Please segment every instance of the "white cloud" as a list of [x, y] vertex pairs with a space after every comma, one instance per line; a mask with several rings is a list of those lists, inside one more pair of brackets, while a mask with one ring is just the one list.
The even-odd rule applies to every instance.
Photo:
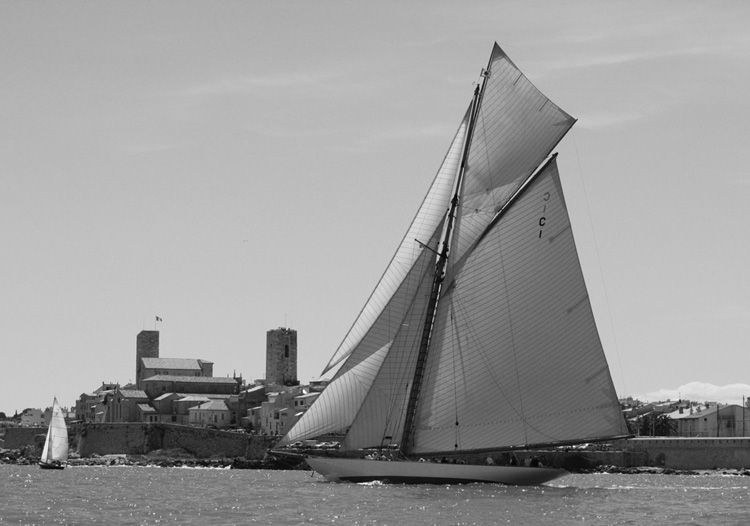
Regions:
[[716, 401], [724, 403], [730, 403], [741, 404], [744, 396], [746, 398], [750, 397], [750, 385], [742, 383], [737, 383], [720, 386], [704, 382], [694, 381], [680, 386], [674, 389], [661, 389], [653, 392], [636, 395], [633, 397], [643, 401], [657, 401], [685, 399], [696, 401]]

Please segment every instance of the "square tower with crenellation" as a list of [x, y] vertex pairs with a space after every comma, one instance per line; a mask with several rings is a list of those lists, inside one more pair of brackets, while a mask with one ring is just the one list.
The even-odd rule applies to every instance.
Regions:
[[159, 331], [153, 330], [143, 330], [137, 335], [136, 352], [136, 385], [138, 389], [142, 389], [141, 385], [143, 372], [142, 358], [159, 358]]
[[293, 329], [280, 327], [279, 328], [267, 331], [266, 370], [266, 380], [267, 384], [274, 384], [290, 386], [299, 384], [297, 377], [297, 331]]

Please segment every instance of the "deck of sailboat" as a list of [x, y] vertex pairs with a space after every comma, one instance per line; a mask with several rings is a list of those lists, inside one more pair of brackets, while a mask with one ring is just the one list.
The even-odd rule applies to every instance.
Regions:
[[305, 459], [310, 467], [331, 482], [364, 482], [379, 481], [389, 483], [454, 484], [479, 482], [484, 483], [497, 483], [509, 485], [540, 485], [565, 475], [567, 471], [557, 468], [483, 465], [453, 464], [413, 461], [397, 461], [309, 456]]

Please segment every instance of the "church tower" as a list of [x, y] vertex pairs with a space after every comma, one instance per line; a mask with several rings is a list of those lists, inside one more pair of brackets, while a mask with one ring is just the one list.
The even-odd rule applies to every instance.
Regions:
[[274, 384], [290, 386], [299, 384], [297, 377], [297, 331], [289, 328], [279, 328], [267, 331], [266, 370], [266, 380], [267, 384]]
[[159, 331], [153, 330], [143, 330], [137, 335], [136, 350], [136, 385], [138, 389], [142, 389], [141, 383], [142, 379], [141, 376], [143, 372], [142, 358], [159, 358]]

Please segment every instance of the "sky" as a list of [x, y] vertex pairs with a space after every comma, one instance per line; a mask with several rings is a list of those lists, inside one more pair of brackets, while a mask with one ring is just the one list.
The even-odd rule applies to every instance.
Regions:
[[744, 160], [750, 135], [750, 4], [742, 1], [631, 1], [303, 2], [178, 1], [0, 2], [0, 236], [0, 412], [49, 406], [54, 395], [65, 406], [104, 383], [134, 380], [136, 334], [143, 329], [160, 329], [160, 356], [210, 359], [216, 376], [240, 374], [248, 381], [265, 376], [265, 331], [284, 325], [298, 330], [298, 376], [303, 383], [319, 375], [384, 270], [438, 168], [495, 40], [538, 88], [579, 121], [558, 146], [558, 163], [591, 301], [618, 395], [649, 400], [687, 398], [736, 402], [750, 395], [750, 247], [746, 216], [750, 199], [750, 173]]

